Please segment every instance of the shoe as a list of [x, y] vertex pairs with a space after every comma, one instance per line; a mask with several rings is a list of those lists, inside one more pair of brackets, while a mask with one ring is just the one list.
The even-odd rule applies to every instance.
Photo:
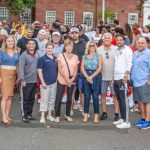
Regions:
[[140, 119], [137, 121], [132, 125], [137, 126], [138, 126], [138, 127], [143, 125], [145, 122], [145, 121], [146, 120]]
[[94, 116], [93, 123], [97, 124], [98, 123], [100, 122], [98, 114], [97, 116]]
[[56, 117], [54, 121], [56, 123], [60, 123], [60, 117]]
[[[85, 114], [83, 111], [82, 114], [83, 118]], [[88, 117], [89, 119], [90, 117], [89, 113], [88, 115], [87, 113]]]
[[123, 123], [123, 119], [119, 119], [118, 121], [114, 121], [113, 123], [114, 125], [118, 125]]
[[70, 116], [73, 116], [74, 115], [74, 111], [72, 109], [70, 112]]
[[114, 121], [118, 121], [119, 119], [119, 113], [115, 113], [114, 116]]
[[2, 121], [2, 124], [7, 125], [11, 125], [12, 123], [8, 120], [6, 121]]
[[82, 121], [85, 123], [87, 123], [89, 118], [88, 119], [88, 115], [84, 115]]
[[74, 104], [73, 109], [77, 110], [78, 108], [79, 110], [79, 105], [78, 104]]
[[28, 119], [31, 120], [36, 120], [32, 115], [28, 115]]
[[121, 124], [115, 126], [120, 129], [131, 128], [131, 126], [130, 122], [124, 122]]
[[107, 113], [105, 112], [104, 111], [100, 117], [100, 120], [106, 120], [107, 118]]
[[29, 118], [25, 117], [23, 117], [22, 120], [24, 123], [30, 123], [30, 122]]
[[47, 116], [47, 118], [46, 119], [53, 122], [55, 119], [55, 118], [51, 116]]
[[83, 111], [83, 107], [81, 105], [79, 108], [80, 113], [81, 112]]
[[69, 122], [73, 122], [74, 120], [69, 116], [65, 116], [65, 120]]
[[145, 121], [139, 128], [140, 129], [146, 129], [150, 128], [150, 122], [149, 121]]
[[41, 117], [40, 122], [40, 123], [45, 124], [46, 122], [45, 123], [45, 118]]

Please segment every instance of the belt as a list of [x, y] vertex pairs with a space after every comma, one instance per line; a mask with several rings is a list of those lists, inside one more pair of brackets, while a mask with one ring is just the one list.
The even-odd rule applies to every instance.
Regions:
[[0, 67], [2, 69], [15, 70], [16, 70], [16, 66], [12, 66], [2, 65]]

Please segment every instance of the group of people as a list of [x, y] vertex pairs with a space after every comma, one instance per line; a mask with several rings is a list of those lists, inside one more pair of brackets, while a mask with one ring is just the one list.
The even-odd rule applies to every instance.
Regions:
[[[41, 114], [40, 123], [44, 123], [48, 120], [57, 123], [61, 123], [61, 106], [64, 93], [65, 90], [67, 95], [66, 108], [66, 112], [64, 116], [65, 120], [69, 122], [73, 122], [73, 109], [79, 109], [82, 113], [82, 121], [86, 124], [89, 120], [90, 116], [89, 112], [91, 99], [93, 100], [94, 114], [93, 119], [93, 123], [98, 123], [102, 120], [106, 120], [107, 118], [106, 99], [108, 87], [110, 88], [114, 103], [114, 120], [113, 124], [118, 128], [130, 128], [131, 126], [129, 119], [128, 87], [130, 83], [133, 87], [133, 98], [138, 104], [141, 114], [141, 118], [133, 124], [141, 129], [146, 129], [150, 128], [150, 26], [145, 26], [141, 32], [137, 24], [133, 26], [133, 33], [129, 25], [125, 25], [124, 29], [116, 19], [113, 26], [109, 27], [101, 24], [96, 27], [95, 32], [90, 29], [87, 30], [85, 24], [63, 28], [62, 29], [59, 20], [56, 20], [54, 24], [50, 27], [46, 25], [41, 26], [39, 22], [35, 21], [32, 26], [26, 26], [22, 35], [22, 27], [21, 23], [16, 27], [7, 30], [4, 28], [3, 23], [0, 23], [0, 39], [1, 43], [0, 58], [0, 79], [2, 100], [1, 101], [2, 120], [3, 124], [11, 125], [13, 121], [9, 115], [15, 84], [19, 84], [21, 101], [21, 105], [22, 121], [26, 123], [30, 123], [30, 121], [35, 119], [32, 115], [37, 89], [37, 83], [40, 83], [40, 92], [41, 96], [40, 103], [40, 110]], [[100, 116], [99, 96], [101, 93], [101, 104], [102, 112]], [[13, 35], [18, 32], [19, 30], [20, 36]]]

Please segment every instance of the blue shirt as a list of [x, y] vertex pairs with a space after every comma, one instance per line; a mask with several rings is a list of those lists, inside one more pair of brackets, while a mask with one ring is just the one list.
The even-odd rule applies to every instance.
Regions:
[[138, 51], [134, 52], [133, 57], [133, 64], [131, 72], [131, 78], [133, 82], [133, 84], [135, 87], [139, 87], [144, 85], [148, 80], [150, 77], [150, 51], [145, 49], [143, 52], [142, 51], [140, 56], [138, 56]]
[[99, 57], [96, 52], [93, 57], [94, 58], [89, 59], [86, 54], [85, 56], [84, 54], [83, 58], [85, 62], [85, 69], [92, 70], [96, 70], [98, 68], [99, 62]]
[[53, 57], [53, 59], [49, 58], [45, 53], [45, 55], [39, 58], [38, 63], [38, 67], [36, 68], [41, 69], [42, 69], [43, 77], [46, 84], [47, 85], [48, 85], [52, 84], [56, 82], [57, 78], [58, 71], [57, 64], [56, 59], [57, 61], [56, 57]]
[[63, 44], [58, 44], [57, 47], [54, 48], [54, 56], [57, 57], [60, 55], [58, 54], [62, 54], [64, 48]]
[[14, 53], [14, 55], [12, 57], [7, 54], [8, 53], [0, 50], [0, 65], [12, 66], [16, 66], [19, 62], [19, 54], [18, 53]]

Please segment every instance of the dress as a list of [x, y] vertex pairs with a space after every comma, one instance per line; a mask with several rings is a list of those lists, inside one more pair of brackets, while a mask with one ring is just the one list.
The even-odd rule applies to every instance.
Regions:
[[14, 94], [14, 87], [17, 76], [16, 66], [18, 63], [19, 59], [19, 55], [16, 53], [14, 53], [14, 55], [12, 57], [7, 54], [6, 52], [0, 51], [0, 76], [2, 81], [1, 88], [1, 92], [2, 96], [13, 96]]

